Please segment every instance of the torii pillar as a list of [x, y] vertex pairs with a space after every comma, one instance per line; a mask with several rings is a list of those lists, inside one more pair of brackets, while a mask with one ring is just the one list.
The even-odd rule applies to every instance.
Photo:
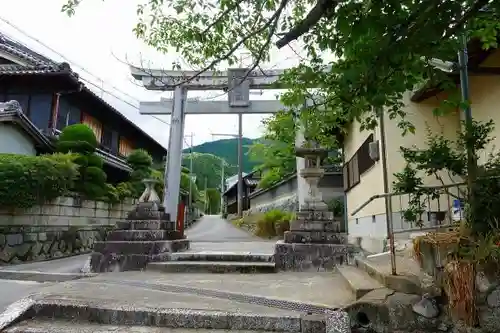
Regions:
[[[231, 69], [225, 72], [210, 72], [200, 73], [193, 71], [171, 71], [144, 69], [131, 66], [131, 71], [134, 78], [141, 81], [146, 89], [161, 91], [175, 91], [173, 100], [162, 99], [158, 102], [140, 102], [140, 113], [148, 115], [172, 115], [172, 119], [165, 173], [165, 194], [163, 202], [167, 213], [177, 217], [177, 207], [180, 189], [180, 180], [182, 157], [182, 144], [185, 120], [185, 114], [235, 114], [276, 113], [284, 108], [279, 101], [249, 101], [249, 89], [276, 89], [275, 84], [286, 70], [276, 70], [248, 72], [246, 68]], [[187, 101], [187, 90], [227, 90], [229, 102], [217, 101]], [[302, 177], [298, 174], [298, 194], [299, 204], [303, 204], [309, 192], [309, 186]], [[297, 157], [297, 170], [304, 168], [305, 162], [304, 158]], [[300, 146], [304, 141], [303, 133], [299, 130], [296, 145]]]

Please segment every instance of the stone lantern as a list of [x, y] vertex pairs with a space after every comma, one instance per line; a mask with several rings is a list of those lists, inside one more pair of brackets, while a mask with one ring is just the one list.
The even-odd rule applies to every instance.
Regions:
[[315, 142], [302, 138], [301, 143], [296, 145], [295, 151], [298, 158], [304, 158], [306, 164], [298, 170], [298, 174], [307, 184], [307, 188], [298, 187], [298, 191], [304, 191], [304, 200], [300, 204], [294, 220], [290, 221], [290, 230], [284, 233], [284, 239], [277, 242], [275, 250], [275, 261], [277, 269], [292, 271], [325, 271], [334, 270], [336, 266], [348, 262], [349, 254], [346, 234], [342, 233], [342, 218], [334, 216], [333, 212], [328, 212], [328, 207], [322, 199], [322, 195], [319, 189], [319, 183], [326, 171], [321, 166], [322, 161], [328, 154], [328, 150]]
[[157, 181], [153, 179], [144, 179], [145, 189], [135, 209], [129, 212], [127, 219], [117, 222], [117, 228], [109, 233], [105, 241], [98, 241], [94, 243], [94, 251], [91, 256], [91, 271], [96, 272], [139, 270], [145, 269], [148, 263], [169, 260], [172, 253], [189, 249], [189, 242], [176, 228], [176, 224], [164, 210], [159, 197], [154, 188]]
[[159, 197], [154, 188], [154, 186], [159, 182], [155, 179], [144, 179], [143, 182], [144, 183], [146, 188], [145, 189], [143, 193], [139, 198], [139, 202], [155, 202], [160, 203], [161, 201]]

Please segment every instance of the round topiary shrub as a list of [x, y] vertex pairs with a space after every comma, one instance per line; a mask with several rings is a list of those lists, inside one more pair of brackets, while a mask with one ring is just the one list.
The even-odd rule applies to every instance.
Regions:
[[98, 146], [98, 142], [94, 133], [91, 128], [84, 124], [76, 124], [65, 127], [61, 133], [57, 145], [58, 151], [65, 152], [71, 152], [79, 154], [75, 161], [78, 166], [79, 175], [76, 181], [73, 190], [81, 194], [88, 199], [100, 199], [105, 196], [107, 191], [106, 182], [107, 177], [103, 169], [103, 160], [94, 153]]
[[152, 158], [149, 153], [145, 150], [141, 149], [136, 149], [131, 152], [127, 158], [127, 162], [134, 170], [141, 169], [147, 169], [151, 168], [153, 162]]
[[103, 164], [104, 164], [103, 160], [100, 156], [93, 154], [86, 156], [87, 160], [87, 165], [90, 167], [95, 167], [101, 169], [103, 168]]
[[130, 175], [130, 189], [133, 197], [138, 198], [143, 192], [145, 188], [142, 182], [144, 179], [152, 177], [152, 158], [147, 151], [141, 149], [137, 149], [132, 151], [127, 158], [127, 162], [133, 170]]
[[[92, 148], [91, 151], [95, 150], [98, 146], [98, 142], [96, 136], [91, 128], [84, 124], [73, 124], [75, 125], [66, 126], [63, 130], [59, 136], [58, 143], [68, 148], [68, 144], [63, 144], [66, 142], [71, 142], [74, 148], [82, 148], [89, 145]], [[74, 152], [82, 152], [80, 151], [74, 150]]]

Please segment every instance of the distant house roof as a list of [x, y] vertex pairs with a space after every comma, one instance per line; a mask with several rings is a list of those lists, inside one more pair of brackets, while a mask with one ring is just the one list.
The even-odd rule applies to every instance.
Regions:
[[72, 70], [69, 64], [64, 62], [58, 63], [32, 50], [0, 33], [0, 57], [2, 57], [1, 53], [5, 53], [18, 59], [22, 64], [14, 63], [4, 64], [0, 64], [0, 76], [11, 76], [34, 75], [46, 76], [57, 75], [67, 76], [72, 79], [75, 83], [81, 86], [80, 94], [84, 94], [84, 97], [94, 99], [106, 107], [111, 112], [116, 114], [149, 139], [155, 144], [165, 150], [166, 148], [135, 124], [128, 119], [119, 111], [96, 94], [79, 80], [79, 75]]
[[[261, 180], [253, 177], [255, 175], [256, 171], [247, 174], [243, 173], [243, 180], [244, 182], [247, 186], [256, 187], [260, 181]], [[227, 188], [223, 195], [225, 195], [238, 185], [238, 179], [237, 175], [230, 178], [235, 178]]]
[[[234, 175], [229, 177], [226, 179], [226, 188], [231, 188], [238, 183], [238, 175]], [[246, 177], [247, 173], [243, 173], [245, 172], [242, 173], [243, 177]]]
[[21, 107], [17, 101], [9, 101], [11, 102], [0, 103], [0, 123], [5, 124], [12, 124], [20, 129], [30, 137], [38, 148], [45, 151], [50, 151], [54, 149], [53, 145], [49, 138], [42, 134], [40, 130], [32, 123], [26, 115], [22, 112]]

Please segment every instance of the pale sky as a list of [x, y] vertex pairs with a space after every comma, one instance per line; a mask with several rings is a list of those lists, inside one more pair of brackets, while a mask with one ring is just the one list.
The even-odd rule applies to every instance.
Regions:
[[[127, 63], [143, 59], [161, 68], [169, 69], [170, 64], [179, 57], [174, 53], [159, 54], [136, 39], [132, 31], [137, 19], [136, 14], [136, 6], [139, 0], [85, 0], [71, 19], [59, 11], [66, 0], [3, 0], [0, 16], [0, 31], [42, 54], [56, 61], [67, 61], [82, 78], [98, 86], [85, 84], [96, 92], [100, 92], [99, 86], [119, 97], [117, 98], [102, 91], [102, 97], [115, 107], [130, 120], [138, 125], [166, 147], [168, 146], [169, 127], [153, 117], [139, 114], [137, 107], [140, 100], [159, 100], [162, 93], [147, 91], [132, 80]], [[194, 133], [194, 145], [213, 140], [211, 133], [220, 133], [237, 134], [237, 115], [188, 115], [186, 121], [185, 134]], [[265, 68], [284, 68], [296, 65], [300, 58], [289, 47], [279, 51], [273, 50], [272, 62], [261, 67]], [[243, 119], [243, 135], [254, 139], [262, 134], [261, 120], [265, 117], [261, 115], [245, 115]], [[190, 92], [189, 97], [201, 96], [207, 100], [223, 92]], [[251, 96], [252, 99], [274, 99], [278, 91], [267, 91], [261, 96]], [[21, 30], [35, 40], [16, 30], [2, 19], [7, 21]], [[171, 116], [158, 116], [169, 124]], [[39, 43], [41, 42], [57, 52], [56, 54]], [[215, 99], [228, 99], [224, 96]], [[185, 147], [190, 140], [186, 138]], [[167, 98], [169, 93], [163, 93]]]

